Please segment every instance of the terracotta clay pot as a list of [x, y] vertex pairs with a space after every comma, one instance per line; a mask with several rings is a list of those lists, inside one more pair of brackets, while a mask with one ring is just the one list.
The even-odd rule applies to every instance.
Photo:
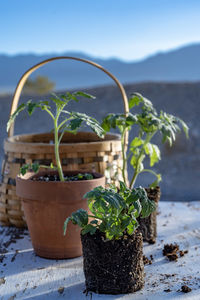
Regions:
[[157, 211], [158, 203], [160, 199], [161, 192], [159, 187], [158, 186], [154, 188], [147, 188], [145, 189], [147, 193], [149, 199], [155, 202], [156, 206], [156, 210], [150, 214], [150, 216], [146, 218], [138, 218], [139, 225], [139, 229], [142, 233], [143, 237], [143, 241], [150, 243], [148, 244], [153, 244], [156, 242], [157, 232]]
[[86, 292], [90, 291], [101, 294], [123, 294], [136, 292], [144, 286], [144, 275], [143, 252], [143, 241], [141, 232], [137, 230], [130, 236], [126, 235], [117, 240], [106, 240], [105, 235], [98, 230], [93, 236], [89, 234], [81, 235], [81, 239], [83, 248], [83, 266], [85, 277]]
[[[33, 181], [31, 178], [45, 175], [50, 173], [53, 175], [57, 173], [52, 171], [50, 172], [39, 172], [38, 174], [28, 173], [24, 176], [18, 176], [16, 180], [16, 193], [21, 198], [24, 211], [34, 250], [36, 254], [42, 257], [56, 259], [77, 257], [82, 255], [82, 250], [80, 236], [80, 231], [79, 227], [69, 223], [66, 236], [63, 235], [63, 227], [65, 219], [78, 209], [82, 208], [88, 211], [87, 200], [83, 199], [83, 195], [87, 192], [98, 186], [105, 186], [105, 176], [96, 173], [92, 173], [95, 178], [91, 180], [73, 181], [59, 182], [61, 181], [51, 181], [47, 182], [41, 181]], [[74, 175], [81, 172], [76, 171], [67, 171], [64, 175]]]

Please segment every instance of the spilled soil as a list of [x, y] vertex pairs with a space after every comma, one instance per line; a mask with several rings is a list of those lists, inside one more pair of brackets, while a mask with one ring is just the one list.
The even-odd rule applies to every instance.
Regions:
[[[7, 227], [2, 227], [0, 231], [0, 263], [4, 263], [3, 262], [5, 258], [5, 255], [8, 251], [9, 246], [16, 243], [18, 239], [23, 239], [25, 235], [28, 235], [28, 232], [26, 228]], [[18, 252], [17, 250], [16, 250], [14, 255], [11, 260], [13, 262]]]
[[163, 250], [163, 255], [167, 257], [169, 260], [170, 261], [177, 261], [178, 259], [178, 258], [182, 257], [189, 252], [187, 251], [189, 250], [179, 250], [179, 245], [175, 243], [174, 244], [170, 243], [172, 244], [165, 244]]

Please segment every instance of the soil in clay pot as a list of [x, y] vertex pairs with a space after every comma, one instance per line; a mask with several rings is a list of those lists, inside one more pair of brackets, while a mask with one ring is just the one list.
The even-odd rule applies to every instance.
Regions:
[[[143, 237], [143, 241], [145, 241], [151, 244], [155, 243], [156, 242], [157, 232], [157, 209], [152, 213], [151, 213], [149, 217], [145, 218], [138, 218], [139, 225], [139, 229], [142, 233]], [[149, 199], [155, 202], [157, 207], [159, 202], [161, 193], [160, 192], [160, 187], [157, 186], [156, 188], [147, 188], [145, 189], [147, 193]]]
[[105, 235], [98, 230], [94, 235], [87, 234], [81, 236], [83, 251], [83, 264], [86, 281], [86, 292], [90, 291], [101, 294], [120, 294], [131, 293], [141, 289], [144, 285], [144, 275], [143, 252], [143, 245], [142, 234], [136, 230], [132, 236], [124, 235], [121, 239], [109, 241], [105, 239]]
[[[70, 175], [65, 175], [64, 178], [66, 182], [73, 181], [91, 180], [95, 178], [96, 178], [94, 174], [90, 173], [79, 173], [75, 175], [74, 174]], [[37, 181], [43, 181], [47, 182], [52, 181], [60, 181], [58, 174], [51, 175], [49, 174], [45, 174], [45, 175], [37, 177], [34, 177], [30, 180]]]

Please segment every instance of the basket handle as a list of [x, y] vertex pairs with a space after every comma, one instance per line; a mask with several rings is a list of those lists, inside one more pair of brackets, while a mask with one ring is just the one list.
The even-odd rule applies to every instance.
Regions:
[[[31, 74], [36, 70], [42, 66], [52, 61], [56, 60], [65, 59], [69, 59], [83, 62], [91, 65], [101, 70], [105, 73], [110, 77], [111, 77], [116, 84], [120, 90], [123, 100], [124, 104], [124, 108], [125, 114], [128, 114], [129, 110], [128, 101], [126, 93], [123, 86], [122, 85], [115, 76], [105, 69], [100, 65], [92, 61], [80, 58], [75, 57], [61, 56], [59, 57], [53, 57], [45, 60], [35, 65], [26, 71], [22, 76], [19, 81], [15, 90], [11, 106], [10, 112], [10, 116], [12, 115], [17, 108], [17, 107], [22, 90], [26, 81]], [[14, 132], [14, 122], [13, 122], [8, 133], [8, 137], [9, 137], [13, 136]]]

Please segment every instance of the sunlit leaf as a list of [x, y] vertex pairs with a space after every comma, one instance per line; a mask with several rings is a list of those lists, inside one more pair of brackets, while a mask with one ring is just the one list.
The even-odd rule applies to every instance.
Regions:
[[135, 94], [132, 95], [129, 100], [129, 109], [131, 109], [135, 106], [138, 106], [142, 101], [142, 97], [141, 99], [140, 95], [135, 93]]
[[85, 122], [99, 137], [103, 138], [105, 134], [105, 132], [103, 128], [102, 128], [97, 120], [85, 114], [76, 112], [72, 112], [71, 115], [75, 121], [75, 119], [79, 119], [78, 120], [76, 124], [77, 124], [81, 122]]
[[135, 147], [133, 148], [140, 146], [144, 144], [144, 140], [140, 139], [142, 138], [136, 137], [135, 137], [132, 141], [130, 145], [130, 147]]
[[7, 131], [10, 129], [11, 125], [15, 120], [15, 119], [19, 113], [25, 109], [27, 105], [25, 104], [21, 104], [16, 110], [10, 117], [8, 122], [7, 123]]
[[156, 174], [157, 179], [150, 185], [150, 187], [155, 188], [157, 185], [158, 187], [159, 182], [163, 179], [162, 178], [161, 174]]
[[153, 144], [151, 144], [152, 148], [152, 153], [150, 155], [150, 166], [154, 166], [155, 162], [156, 163], [161, 159], [160, 155], [160, 151], [157, 145]]
[[84, 92], [78, 91], [79, 92], [74, 92], [73, 95], [77, 97], [81, 97], [79, 96], [84, 97], [90, 99], [95, 99], [96, 97], [90, 94]]

